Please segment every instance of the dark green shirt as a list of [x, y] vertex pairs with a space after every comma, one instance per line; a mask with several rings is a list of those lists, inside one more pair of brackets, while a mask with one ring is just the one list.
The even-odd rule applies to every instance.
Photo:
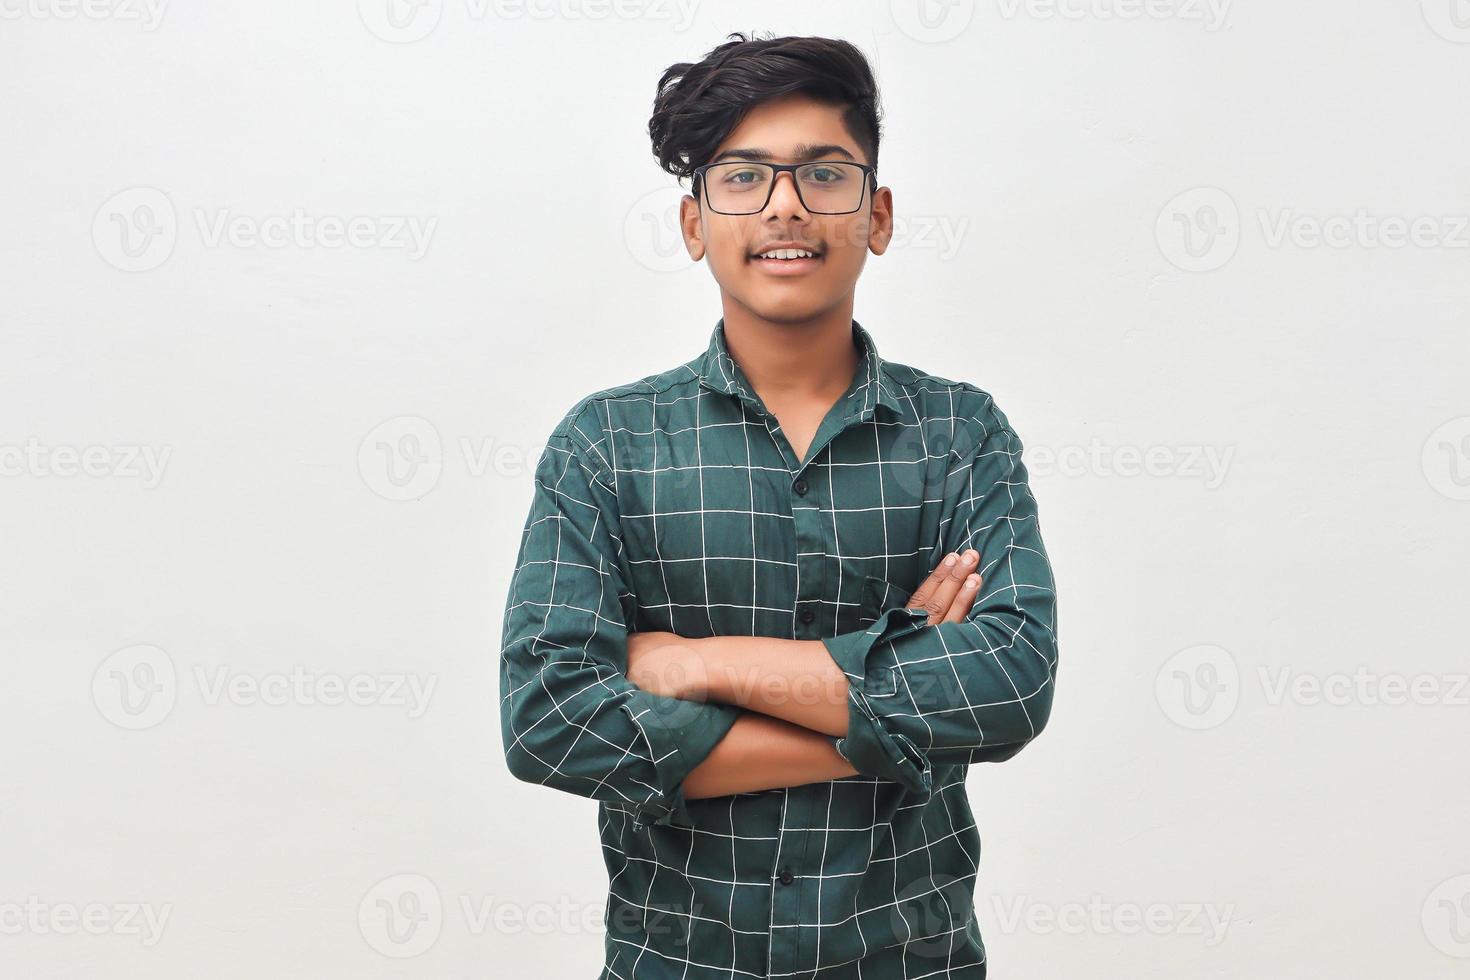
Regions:
[[[972, 906], [981, 843], [964, 786], [970, 763], [1008, 760], [1040, 733], [1050, 714], [1057, 664], [1054, 585], [1016, 435], [989, 393], [880, 358], [866, 329], [852, 321], [861, 361], [849, 389], [825, 415], [802, 461], [728, 352], [721, 318], [705, 352], [677, 368], [582, 397], [552, 430], [540, 462], [503, 620], [501, 723], [507, 763], [517, 777], [599, 801], [598, 822], [610, 884], [603, 978], [979, 978], [986, 955]], [[859, 775], [794, 787], [688, 801], [680, 784], [729, 730], [742, 708], [652, 696], [625, 678], [628, 631], [820, 639], [850, 680], [849, 735], [834, 742]], [[966, 621], [932, 626], [905, 602], [945, 553], [977, 548], [984, 583]]]

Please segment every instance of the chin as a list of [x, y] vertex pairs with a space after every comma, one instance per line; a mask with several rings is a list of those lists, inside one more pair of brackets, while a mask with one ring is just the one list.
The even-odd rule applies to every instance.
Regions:
[[830, 304], [817, 297], [761, 297], [752, 302], [745, 304], [759, 317], [767, 321], [775, 323], [787, 322], [796, 323], [808, 321], [820, 315]]

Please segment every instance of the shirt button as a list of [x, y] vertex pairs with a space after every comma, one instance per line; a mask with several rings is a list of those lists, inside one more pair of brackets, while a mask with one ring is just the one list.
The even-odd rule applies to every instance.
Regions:
[[793, 488], [796, 493], [803, 496], [807, 493], [809, 488], [807, 482], [803, 479], [798, 479], [795, 483]]
[[813, 622], [816, 617], [815, 612], [809, 608], [802, 610], [799, 615], [800, 621], [805, 624], [809, 624]]
[[793, 882], [794, 876], [789, 868], [783, 868], [780, 873], [779, 878], [782, 885], [789, 885]]

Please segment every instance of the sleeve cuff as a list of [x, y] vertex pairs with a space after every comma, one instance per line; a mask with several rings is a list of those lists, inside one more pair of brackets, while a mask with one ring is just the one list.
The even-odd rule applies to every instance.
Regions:
[[858, 772], [896, 781], [922, 800], [927, 800], [932, 790], [932, 771], [929, 762], [906, 736], [886, 730], [871, 699], [887, 697], [897, 692], [893, 669], [870, 670], [868, 660], [878, 645], [919, 630], [927, 624], [928, 612], [920, 608], [901, 607], [887, 610], [865, 630], [823, 638], [824, 647], [849, 680], [848, 736], [836, 738], [835, 748]]
[[651, 825], [677, 825], [692, 829], [694, 821], [683, 793], [683, 781], [705, 759], [738, 719], [741, 709], [737, 706], [664, 697], [635, 688], [620, 706], [629, 716], [642, 735], [654, 768], [655, 796], [632, 809], [634, 830], [642, 830]]

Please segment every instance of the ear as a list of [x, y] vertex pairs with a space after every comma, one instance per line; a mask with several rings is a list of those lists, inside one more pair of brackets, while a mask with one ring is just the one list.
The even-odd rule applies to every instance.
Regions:
[[893, 236], [893, 225], [894, 219], [892, 193], [890, 187], [882, 186], [872, 192], [872, 206], [868, 232], [868, 248], [876, 255], [884, 254]]
[[701, 261], [705, 253], [705, 244], [703, 240], [702, 215], [699, 203], [690, 195], [684, 195], [680, 202], [680, 211], [679, 222], [687, 252], [695, 262]]

